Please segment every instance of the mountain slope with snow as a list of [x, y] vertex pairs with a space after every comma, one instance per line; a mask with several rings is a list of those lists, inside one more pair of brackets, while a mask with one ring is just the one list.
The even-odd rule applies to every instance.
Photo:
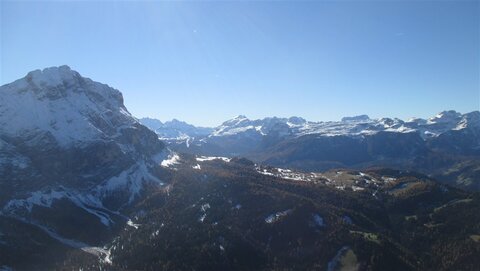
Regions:
[[[122, 95], [118, 90], [84, 77], [67, 66], [60, 66], [30, 72], [24, 78], [0, 87], [0, 219], [13, 219], [18, 223], [29, 226], [72, 249], [88, 245], [93, 247], [84, 249], [93, 253], [106, 254], [95, 247], [103, 243], [122, 227], [128, 217], [128, 209], [149, 190], [162, 191], [166, 185], [162, 179], [162, 161], [167, 158], [170, 152], [152, 131], [139, 123], [128, 111], [124, 105]], [[19, 245], [18, 250], [33, 245], [27, 240], [25, 244]]]

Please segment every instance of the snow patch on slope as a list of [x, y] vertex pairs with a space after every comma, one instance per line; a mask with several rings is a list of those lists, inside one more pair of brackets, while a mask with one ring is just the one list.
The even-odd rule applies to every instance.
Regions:
[[50, 208], [55, 202], [66, 199], [70, 201], [80, 208], [99, 218], [100, 222], [109, 227], [113, 222], [108, 213], [114, 213], [103, 206], [102, 200], [118, 190], [127, 191], [129, 196], [127, 204], [131, 204], [141, 191], [145, 183], [154, 183], [160, 186], [164, 184], [161, 180], [154, 176], [149, 172], [148, 168], [144, 162], [139, 162], [116, 176], [106, 180], [102, 183], [88, 191], [78, 191], [61, 187], [43, 191], [35, 191], [25, 198], [21, 199], [13, 199], [7, 202], [2, 209], [2, 213], [6, 215], [18, 215], [24, 213], [28, 213], [32, 212], [34, 206], [40, 206]]
[[214, 157], [204, 156], [200, 156], [196, 158], [196, 161], [201, 162], [217, 160], [221, 160], [225, 162], [230, 162], [231, 160], [230, 158], [224, 157]]
[[134, 199], [138, 196], [143, 187], [144, 184], [148, 182], [151, 183], [155, 183], [159, 185], [165, 185], [162, 181], [155, 176], [151, 174], [147, 166], [144, 162], [139, 162], [128, 169], [113, 177], [107, 180], [98, 186], [94, 190], [94, 194], [99, 196], [104, 197], [114, 191], [119, 189], [129, 191], [129, 197], [128, 204], [132, 203]]
[[113, 222], [107, 211], [99, 200], [91, 195], [83, 195], [76, 191], [64, 190], [62, 187], [60, 190], [38, 191], [31, 193], [30, 196], [24, 199], [14, 199], [9, 201], [2, 209], [2, 213], [11, 215], [14, 214], [18, 214], [24, 211], [30, 213], [34, 206], [40, 206], [48, 208], [51, 208], [53, 203], [60, 200], [65, 199], [70, 201], [80, 208], [97, 217], [100, 221], [100, 222], [106, 226], [110, 226]]
[[266, 217], [265, 220], [266, 223], [270, 224], [274, 223], [278, 221], [292, 212], [292, 210], [290, 209], [287, 210], [278, 212], [274, 214], [272, 214]]
[[180, 158], [178, 154], [174, 153], [170, 155], [169, 155], [167, 159], [163, 160], [160, 164], [164, 167], [171, 167], [175, 165], [179, 164], [180, 160]]

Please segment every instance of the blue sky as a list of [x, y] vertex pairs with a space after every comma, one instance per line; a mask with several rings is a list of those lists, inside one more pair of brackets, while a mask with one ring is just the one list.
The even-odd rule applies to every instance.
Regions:
[[344, 1], [300, 2], [296, 1], [268, 2], [176, 2], [133, 1], [21, 2], [1, 1], [0, 83], [4, 84], [24, 76], [30, 70], [66, 64], [83, 75], [117, 88], [123, 92], [127, 109], [137, 117], [151, 116], [163, 121], [176, 118], [198, 125], [214, 126], [238, 114], [244, 114], [251, 118], [301, 116], [311, 120], [336, 120], [348, 115], [367, 114], [373, 117], [428, 117], [448, 108], [464, 112], [480, 109], [480, 5], [478, 1]]

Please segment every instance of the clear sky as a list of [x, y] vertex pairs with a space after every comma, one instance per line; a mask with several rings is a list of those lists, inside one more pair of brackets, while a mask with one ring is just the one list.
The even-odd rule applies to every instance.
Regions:
[[347, 115], [367, 114], [371, 117], [429, 117], [442, 110], [454, 109], [464, 113], [480, 109], [480, 1], [339, 1], [223, 2], [85, 1], [13, 2], [1, 0], [0, 84], [4, 84], [24, 76], [30, 70], [66, 64], [83, 75], [114, 87], [123, 92], [127, 109], [137, 117], [151, 116], [163, 121], [176, 118], [198, 125], [215, 126], [239, 113], [251, 118], [301, 116], [309, 120], [336, 120]]

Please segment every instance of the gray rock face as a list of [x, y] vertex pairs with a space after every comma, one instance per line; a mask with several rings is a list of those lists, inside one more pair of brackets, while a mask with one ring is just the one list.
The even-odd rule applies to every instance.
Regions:
[[[161, 187], [158, 158], [165, 154], [164, 145], [152, 131], [139, 123], [125, 108], [122, 95], [118, 90], [84, 77], [66, 66], [62, 66], [29, 72], [27, 76], [12, 83], [0, 87], [0, 212], [4, 215], [21, 219], [30, 223], [39, 223], [39, 212], [46, 216], [55, 216], [54, 213], [68, 210], [91, 217], [102, 225], [111, 225], [112, 212], [117, 212], [135, 201], [142, 192], [145, 185], [152, 184]], [[64, 223], [60, 223], [51, 229], [57, 232], [62, 232]]]

